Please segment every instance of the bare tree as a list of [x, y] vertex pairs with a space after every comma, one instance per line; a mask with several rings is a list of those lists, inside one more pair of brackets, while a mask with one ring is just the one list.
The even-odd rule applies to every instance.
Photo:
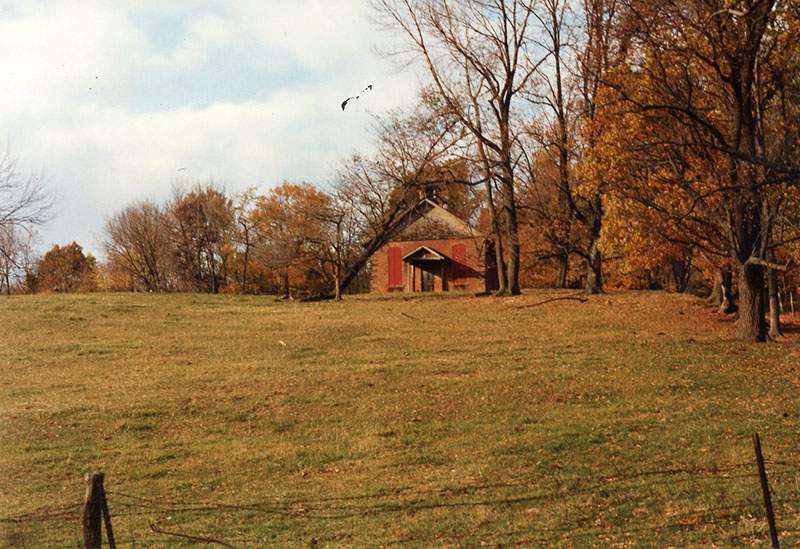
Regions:
[[[17, 157], [6, 147], [0, 158], [0, 258], [9, 266], [5, 273], [10, 275], [11, 270], [23, 267], [18, 259], [20, 252], [31, 239], [35, 229], [51, 219], [56, 199], [46, 186], [41, 173], [24, 174]], [[7, 276], [6, 283], [11, 279]]]
[[13, 229], [0, 233], [0, 292], [5, 288], [6, 295], [11, 295], [11, 277], [17, 267], [16, 259], [18, 252], [18, 238]]
[[[584, 291], [589, 294], [602, 292], [602, 260], [599, 243], [603, 219], [603, 195], [608, 184], [601, 170], [595, 170], [595, 180], [588, 181], [580, 166], [596, 145], [595, 129], [598, 98], [602, 92], [607, 71], [616, 64], [618, 43], [613, 33], [613, 22], [617, 13], [619, 0], [585, 0], [578, 2], [563, 0], [540, 0], [534, 12], [541, 32], [537, 42], [550, 55], [537, 72], [529, 97], [534, 103], [543, 107], [533, 133], [541, 148], [534, 160], [551, 164], [553, 169], [538, 169], [538, 178], [532, 177], [536, 184], [555, 187], [557, 198], [548, 202], [549, 193], [534, 188], [525, 202], [533, 202], [535, 217], [542, 225], [541, 233], [550, 241], [560, 262], [558, 285], [563, 287], [570, 254], [579, 255], [586, 263]], [[544, 202], [536, 195], [543, 195]]]
[[217, 293], [226, 282], [228, 264], [233, 254], [231, 238], [235, 223], [233, 203], [223, 190], [211, 182], [202, 185], [198, 184], [188, 193], [176, 187], [169, 209], [170, 215], [172, 244], [183, 283], [192, 290]]
[[242, 258], [242, 277], [240, 283], [240, 294], [247, 294], [248, 276], [248, 268], [251, 252], [253, 245], [253, 237], [254, 225], [250, 212], [255, 202], [257, 192], [255, 187], [250, 187], [237, 195], [236, 202], [234, 206], [235, 217], [237, 226], [234, 239], [239, 247]]
[[31, 233], [24, 233], [12, 227], [8, 230], [0, 232], [0, 292], [4, 289], [7, 295], [11, 295], [12, 288], [16, 285], [20, 285], [29, 269], [32, 243], [35, 236]]
[[[536, 40], [542, 50], [549, 52], [547, 60], [539, 66], [529, 97], [536, 104], [543, 107], [538, 123], [533, 126], [533, 133], [541, 148], [542, 158], [549, 160], [556, 169], [539, 172], [539, 177], [534, 176], [536, 169], [532, 169], [529, 184], [545, 183], [557, 189], [556, 200], [538, 204], [536, 220], [541, 219], [543, 231], [555, 249], [555, 256], [559, 264], [556, 287], [566, 288], [570, 254], [575, 251], [570, 229], [572, 182], [572, 164], [574, 160], [576, 104], [572, 92], [567, 68], [569, 52], [576, 49], [567, 23], [569, 2], [565, 0], [542, 0], [533, 13], [542, 32]], [[543, 193], [529, 192], [528, 196], [539, 196]], [[556, 178], [545, 177], [551, 172]]]
[[[614, 37], [613, 24], [619, 8], [619, 0], [583, 0], [581, 37], [577, 40], [578, 52], [575, 68], [580, 99], [579, 106], [578, 123], [581, 128], [576, 154], [580, 163], [596, 146], [596, 134], [598, 103], [604, 91], [604, 84], [608, 71], [619, 63], [620, 51], [626, 48]], [[586, 231], [587, 242], [581, 254], [585, 260], [587, 277], [584, 289], [586, 293], [597, 293], [602, 291], [602, 255], [599, 247], [604, 213], [603, 197], [608, 185], [607, 178], [596, 171], [594, 181], [576, 181], [574, 186], [569, 186], [566, 195], [571, 212]], [[575, 192], [579, 187], [582, 192]]]
[[383, 117], [376, 117], [372, 130], [376, 144], [376, 154], [370, 158], [355, 155], [341, 164], [335, 176], [335, 196], [342, 211], [348, 211], [348, 226], [360, 226], [361, 253], [355, 253], [347, 263], [340, 287], [343, 292], [363, 269], [372, 255], [384, 245], [398, 221], [423, 198], [454, 198], [458, 193], [447, 189], [448, 185], [469, 185], [475, 183], [460, 173], [458, 160], [467, 144], [458, 119], [453, 117], [448, 107], [427, 89], [423, 89], [420, 95], [420, 104], [410, 112], [396, 110]]
[[314, 208], [308, 213], [319, 223], [317, 235], [311, 235], [308, 241], [310, 252], [321, 265], [321, 274], [326, 275], [330, 269], [330, 283], [333, 287], [333, 298], [337, 301], [342, 299], [343, 286], [342, 282], [350, 267], [360, 256], [360, 228], [355, 211], [350, 206], [348, 199], [339, 192], [334, 191], [321, 207]]
[[341, 204], [353, 217], [353, 221], [358, 227], [358, 234], [361, 241], [361, 249], [347, 267], [340, 285], [340, 291], [346, 290], [368, 263], [371, 256], [383, 246], [397, 222], [419, 200], [416, 191], [407, 186], [399, 185], [394, 177], [387, 178], [385, 171], [380, 169], [377, 161], [366, 159], [357, 155], [348, 159], [341, 164], [335, 176], [335, 194], [341, 200]]
[[134, 281], [136, 286], [146, 291], [159, 292], [168, 290], [170, 286], [171, 251], [168, 230], [168, 217], [161, 207], [151, 201], [141, 201], [126, 207], [109, 218], [104, 225], [104, 245], [109, 263], [113, 263]]
[[521, 152], [518, 138], [523, 117], [522, 106], [515, 99], [528, 84], [542, 58], [531, 39], [530, 22], [534, 5], [533, 0], [477, 0], [469, 2], [450, 0], [373, 0], [380, 22], [387, 28], [402, 33], [411, 48], [392, 52], [422, 62], [432, 84], [450, 111], [474, 137], [488, 172], [486, 179], [498, 181], [508, 256], [507, 291], [514, 295], [520, 293], [519, 278], [520, 251], [515, 191], [517, 184], [516, 168]]

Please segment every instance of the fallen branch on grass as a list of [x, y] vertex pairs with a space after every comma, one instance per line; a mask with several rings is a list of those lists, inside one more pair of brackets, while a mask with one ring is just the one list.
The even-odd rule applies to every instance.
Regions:
[[152, 531], [155, 533], [180, 537], [196, 541], [200, 541], [208, 543], [215, 543], [231, 549], [238, 549], [237, 547], [226, 542], [212, 537], [204, 537], [169, 531], [164, 530], [158, 527], [151, 521], [149, 525]]
[[576, 295], [560, 297], [548, 299], [537, 303], [524, 305], [517, 305], [512, 307], [514, 308], [521, 309], [526, 308], [530, 308], [546, 304], [552, 302], [563, 300], [575, 300], [584, 303], [588, 301], [588, 298], [580, 294], [576, 294]]

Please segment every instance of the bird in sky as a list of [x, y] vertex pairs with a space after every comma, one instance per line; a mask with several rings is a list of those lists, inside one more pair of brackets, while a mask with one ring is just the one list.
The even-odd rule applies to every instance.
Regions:
[[342, 102], [341, 105], [342, 110], [344, 111], [349, 101], [356, 99], [359, 99], [361, 94], [362, 94], [369, 90], [370, 92], [372, 89], [372, 84], [371, 84], [367, 86], [366, 86], [359, 95], [349, 97]]

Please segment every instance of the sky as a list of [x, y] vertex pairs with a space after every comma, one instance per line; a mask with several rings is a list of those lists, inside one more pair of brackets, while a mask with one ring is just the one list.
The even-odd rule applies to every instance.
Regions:
[[[370, 112], [379, 114], [412, 103], [418, 86], [417, 76], [375, 53], [375, 45], [392, 39], [372, 25], [367, 0], [86, 0], [0, 0], [0, 144], [8, 147], [26, 172], [42, 173], [49, 188], [59, 196], [55, 218], [38, 232], [40, 250], [76, 241], [86, 250], [102, 258], [102, 226], [108, 217], [137, 200], [165, 201], [176, 181], [187, 185], [212, 180], [233, 194], [254, 185], [265, 191], [285, 181], [306, 181], [323, 188], [330, 184], [336, 164], [350, 154], [370, 150]], [[347, 97], [360, 94], [368, 84], [374, 86], [342, 111], [340, 104]]]

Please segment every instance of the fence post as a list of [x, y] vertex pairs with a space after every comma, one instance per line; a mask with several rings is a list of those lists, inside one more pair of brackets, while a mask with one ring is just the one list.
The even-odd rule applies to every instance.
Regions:
[[753, 441], [757, 462], [767, 517], [773, 549], [779, 549], [779, 543], [778, 536], [771, 500], [761, 447], [758, 433], [753, 433]]
[[101, 482], [100, 488], [102, 492], [102, 496], [101, 500], [102, 504], [102, 512], [105, 525], [107, 539], [110, 549], [116, 549], [115, 539], [114, 538], [110, 514], [109, 513], [106, 496], [103, 484]]
[[87, 483], [84, 512], [82, 519], [82, 525], [84, 549], [98, 549], [102, 547], [102, 526], [104, 520], [105, 524], [107, 537], [110, 549], [116, 549], [110, 516], [103, 484], [104, 480], [104, 472], [86, 473], [84, 478]]
[[104, 472], [94, 472], [92, 473], [86, 473], [84, 478], [87, 483], [84, 511], [82, 519], [83, 541], [84, 549], [100, 549], [102, 545], [102, 512], [103, 486]]

